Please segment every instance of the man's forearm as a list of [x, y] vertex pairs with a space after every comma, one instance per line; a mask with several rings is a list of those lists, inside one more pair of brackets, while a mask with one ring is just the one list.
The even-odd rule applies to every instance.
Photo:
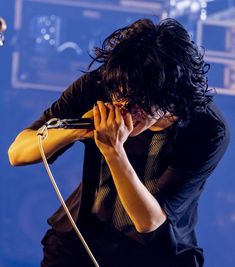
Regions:
[[[37, 131], [33, 130], [26, 129], [20, 133], [10, 147], [8, 151], [9, 158], [11, 165], [15, 166], [19, 166], [23, 165], [36, 163], [41, 161], [41, 156], [39, 148], [38, 143]], [[79, 139], [79, 130], [59, 129], [48, 129], [48, 136], [43, 142], [43, 146], [46, 157], [49, 158], [57, 151], [67, 145]], [[81, 138], [82, 136], [82, 130], [81, 132]]]
[[113, 178], [117, 191], [123, 206], [134, 224], [138, 232], [149, 232], [154, 230], [158, 228], [166, 219], [166, 215], [160, 206], [158, 202], [139, 179], [128, 159], [124, 148], [122, 148], [118, 151], [115, 151], [107, 156], [107, 154], [105, 157]]

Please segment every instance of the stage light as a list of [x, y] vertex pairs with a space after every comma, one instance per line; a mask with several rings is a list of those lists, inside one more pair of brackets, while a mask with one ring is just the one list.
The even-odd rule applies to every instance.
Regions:
[[5, 21], [1, 16], [0, 19], [0, 46], [3, 46], [5, 39], [3, 32], [7, 29], [7, 25]]
[[60, 42], [61, 26], [61, 18], [58, 16], [52, 14], [50, 15], [39, 15], [32, 18], [29, 23], [30, 27], [30, 38], [32, 38], [34, 43], [34, 47], [36, 51], [43, 53], [45, 53], [47, 50], [56, 49]]

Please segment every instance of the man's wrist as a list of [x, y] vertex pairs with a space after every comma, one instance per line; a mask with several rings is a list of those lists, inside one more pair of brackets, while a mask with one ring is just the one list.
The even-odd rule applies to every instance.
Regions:
[[111, 148], [110, 150], [103, 154], [106, 160], [106, 162], [112, 163], [110, 162], [117, 161], [119, 159], [123, 158], [127, 155], [126, 154], [125, 150], [123, 146], [118, 146], [120, 147]]

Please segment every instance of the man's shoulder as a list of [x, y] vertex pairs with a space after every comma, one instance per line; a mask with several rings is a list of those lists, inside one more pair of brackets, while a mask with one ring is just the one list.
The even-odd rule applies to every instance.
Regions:
[[102, 95], [104, 90], [102, 86], [101, 85], [101, 76], [99, 70], [100, 69], [98, 69], [88, 72], [84, 72], [79, 78], [74, 81], [70, 87], [70, 89], [69, 91], [76, 95], [81, 93], [88, 97], [90, 96], [91, 97], [97, 95]]
[[193, 169], [197, 168], [201, 164], [208, 162], [208, 164], [213, 164], [214, 167], [218, 162], [220, 158], [221, 158], [227, 147], [230, 139], [229, 136], [229, 130], [226, 122], [223, 116], [219, 110], [212, 101], [204, 111], [197, 114], [192, 119], [186, 126], [182, 127], [178, 127], [177, 132], [174, 139], [172, 144], [173, 150], [173, 154], [174, 163], [171, 164], [174, 166], [187, 166]]
[[218, 136], [223, 137], [227, 136], [229, 133], [229, 129], [226, 121], [223, 115], [221, 110], [218, 107], [215, 102], [211, 101], [207, 106], [205, 110], [205, 111], [198, 115], [197, 119], [195, 121], [195, 126], [199, 128], [201, 135], [206, 136], [210, 139], [214, 139], [213, 138]]
[[211, 137], [220, 133], [226, 134], [227, 131], [228, 133], [228, 126], [224, 117], [222, 113], [213, 101], [211, 101], [205, 108], [203, 111], [197, 112], [194, 114], [189, 122], [186, 126], [180, 127], [179, 133], [183, 133], [181, 134], [188, 136], [186, 135], [194, 136], [198, 138], [200, 138], [200, 136], [207, 136], [211, 138]]
[[227, 123], [222, 114], [214, 102], [210, 102], [204, 111], [196, 113], [186, 125], [180, 125], [176, 127], [176, 132], [173, 139], [175, 148], [177, 147], [180, 151], [184, 150], [201, 151], [205, 151], [207, 148], [220, 146], [222, 147], [226, 146], [229, 142], [230, 137], [229, 130]]
[[83, 72], [73, 83], [75, 86], [79, 88], [79, 87], [89, 86], [89, 85], [99, 83], [100, 79], [100, 77], [99, 70], [97, 69], [94, 70], [86, 72]]

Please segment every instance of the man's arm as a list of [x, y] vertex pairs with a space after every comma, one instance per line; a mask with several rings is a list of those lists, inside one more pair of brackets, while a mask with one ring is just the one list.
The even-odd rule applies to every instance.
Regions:
[[[11, 145], [8, 151], [9, 159], [10, 163], [14, 166], [18, 166], [36, 163], [42, 161], [38, 143], [37, 130], [25, 129], [17, 136], [15, 140]], [[93, 137], [93, 131], [85, 129], [48, 129], [48, 136], [43, 142], [43, 146], [45, 154], [47, 159], [49, 158], [56, 152], [67, 145], [84, 138], [89, 138]], [[88, 118], [92, 117], [92, 110], [84, 114], [82, 118]]]
[[106, 109], [103, 103], [100, 100], [97, 107], [94, 107], [94, 120], [95, 128], [94, 137], [96, 144], [105, 158], [111, 172], [119, 197], [124, 208], [131, 219], [137, 231], [141, 233], [147, 233], [156, 230], [159, 226], [165, 222], [167, 218], [165, 213], [158, 202], [140, 180], [128, 159], [125, 151], [123, 145], [133, 128], [132, 120], [130, 114], [126, 114], [126, 120], [121, 116], [118, 106], [108, 105], [109, 109], [109, 114], [106, 113]]
[[[104, 156], [109, 167], [119, 196], [123, 206], [136, 228], [140, 232], [151, 232], [159, 227], [166, 219], [170, 220], [173, 224], [177, 222], [187, 210], [194, 201], [196, 201], [203, 189], [206, 180], [218, 163], [222, 156], [228, 144], [228, 132], [222, 123], [213, 124], [208, 127], [206, 119], [204, 123], [200, 121], [194, 124], [189, 132], [178, 134], [178, 138], [177, 145], [174, 143], [174, 155], [172, 155], [170, 165], [158, 180], [156, 196], [151, 194], [140, 180], [128, 159], [125, 151], [123, 145], [133, 128], [131, 115], [126, 114], [126, 118], [122, 117], [118, 108], [109, 104], [109, 113], [102, 103], [98, 102], [98, 107], [94, 108], [94, 123], [96, 129], [94, 135], [95, 141], [101, 152]], [[200, 131], [197, 130], [200, 124]]]
[[157, 201], [140, 180], [128, 159], [124, 148], [119, 149], [121, 150], [110, 152], [112, 153], [107, 154], [105, 158], [110, 170], [119, 196], [123, 206], [126, 211], [130, 217], [137, 231], [141, 233], [145, 233], [153, 231], [157, 229], [160, 225], [164, 223], [167, 218], [165, 213]]
[[[37, 129], [41, 127], [45, 123], [52, 118], [79, 118], [83, 115], [84, 118], [91, 118], [93, 115], [91, 110], [85, 113], [89, 107], [93, 105], [93, 98], [89, 99], [88, 96], [92, 95], [93, 89], [96, 85], [96, 79], [91, 79], [91, 74], [87, 73], [71, 84], [51, 106], [51, 107], [44, 111], [41, 117], [30, 126], [30, 129], [23, 130], [16, 138], [10, 147], [8, 153], [10, 162], [13, 166], [17, 166], [35, 163], [41, 161], [41, 156], [39, 150], [37, 136]], [[62, 148], [74, 142], [83, 138], [88, 138], [93, 136], [93, 131], [84, 130], [60, 129], [48, 129], [48, 137], [43, 142], [43, 146], [47, 158], [49, 158], [56, 152]]]
[[[37, 134], [37, 130], [26, 129], [21, 132], [16, 138], [14, 142], [11, 145], [8, 151], [8, 154], [11, 165], [16, 166], [26, 165], [29, 164], [36, 163], [41, 161], [41, 155], [39, 150]], [[74, 131], [62, 129], [48, 129], [48, 136], [43, 142], [43, 147], [47, 158], [50, 158], [54, 153], [60, 149], [76, 140]]]

